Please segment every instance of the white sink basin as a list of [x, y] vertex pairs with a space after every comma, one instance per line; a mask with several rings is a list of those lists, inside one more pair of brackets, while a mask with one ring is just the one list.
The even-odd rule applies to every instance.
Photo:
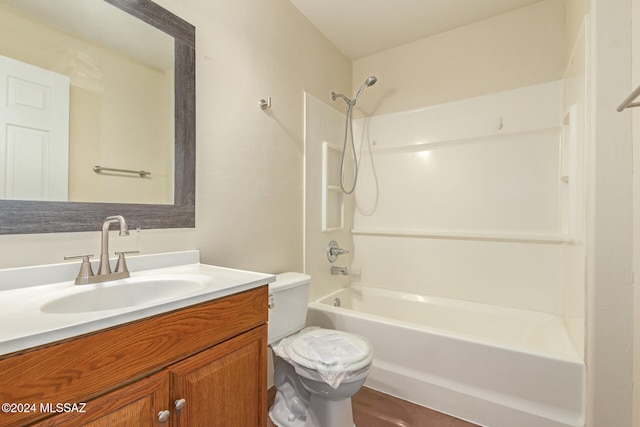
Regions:
[[142, 277], [132, 278], [92, 285], [78, 285], [73, 289], [74, 293], [67, 293], [62, 296], [55, 297], [41, 306], [40, 310], [45, 313], [62, 314], [83, 313], [119, 309], [136, 306], [145, 306], [167, 300], [174, 300], [190, 294], [207, 286], [207, 280], [196, 276], [191, 278], [169, 277]]
[[73, 278], [77, 273], [77, 265], [66, 263], [11, 269], [0, 269], [0, 324], [8, 326], [0, 329], [0, 356], [14, 352], [74, 337], [213, 300], [263, 286], [276, 278], [272, 275], [208, 265], [199, 263], [199, 254], [196, 250], [163, 254], [153, 254], [133, 257], [129, 260], [130, 278], [85, 285], [74, 285]]

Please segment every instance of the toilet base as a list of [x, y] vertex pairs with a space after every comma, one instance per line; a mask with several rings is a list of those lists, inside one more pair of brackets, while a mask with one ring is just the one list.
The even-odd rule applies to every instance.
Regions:
[[364, 381], [364, 376], [355, 383], [343, 384], [341, 388], [348, 393], [333, 393], [329, 395], [323, 391], [322, 383], [316, 382], [306, 377], [300, 377], [293, 366], [277, 356], [275, 362], [274, 382], [277, 390], [273, 405], [269, 411], [269, 417], [276, 426], [281, 427], [355, 427], [350, 396], [358, 390]]
[[351, 399], [346, 399], [342, 401], [334, 401], [323, 399], [315, 399], [312, 397], [310, 403], [310, 408], [304, 420], [296, 417], [297, 416], [287, 409], [282, 396], [279, 399], [277, 394], [273, 405], [269, 411], [269, 416], [272, 422], [278, 427], [356, 427], [353, 418]]
[[344, 399], [339, 401], [326, 399], [312, 393], [309, 410], [309, 419], [313, 420], [314, 424], [310, 424], [315, 427], [351, 427], [355, 426], [353, 419], [353, 413], [352, 409], [351, 398]]

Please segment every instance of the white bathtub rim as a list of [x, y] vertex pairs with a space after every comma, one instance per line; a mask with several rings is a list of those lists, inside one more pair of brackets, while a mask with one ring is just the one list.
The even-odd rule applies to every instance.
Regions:
[[481, 339], [468, 335], [452, 331], [444, 331], [438, 328], [434, 328], [410, 322], [393, 319], [387, 317], [366, 313], [344, 308], [329, 306], [326, 304], [315, 301], [309, 304], [309, 306], [317, 309], [331, 312], [335, 314], [344, 315], [351, 318], [362, 318], [378, 322], [387, 323], [392, 323], [414, 331], [426, 331], [440, 337], [445, 337], [467, 342], [494, 347], [504, 350], [522, 353], [549, 359], [584, 365], [584, 362], [576, 352], [569, 353], [559, 352], [549, 353], [523, 348], [518, 348], [487, 339]]
[[[337, 307], [321, 302], [321, 301], [345, 290], [349, 287], [332, 292], [309, 303], [309, 307], [315, 308], [321, 311], [328, 311], [335, 314], [345, 315], [350, 318], [362, 318], [378, 322], [395, 324], [414, 331], [426, 331], [440, 337], [447, 337], [458, 340], [475, 343], [481, 345], [486, 345], [504, 350], [516, 352], [549, 359], [578, 364], [584, 366], [584, 361], [576, 350], [571, 341], [573, 352], [567, 352], [560, 351], [552, 352], [545, 352], [527, 348], [511, 346], [489, 339], [480, 339], [471, 335], [441, 329], [406, 321], [400, 320], [341, 307]], [[378, 291], [396, 292], [396, 291], [379, 288], [374, 288]], [[350, 285], [355, 289], [361, 289], [361, 285]], [[431, 298], [447, 300], [448, 298], [425, 296]], [[541, 314], [552, 316], [552, 314], [546, 313]], [[511, 309], [508, 306], [503, 308]], [[469, 302], [471, 305], [476, 303]]]
[[324, 299], [341, 292], [350, 289], [357, 291], [363, 291], [381, 295], [390, 296], [397, 299], [400, 294], [402, 300], [417, 302], [434, 302], [442, 306], [453, 307], [457, 308], [461, 306], [467, 308], [471, 308], [475, 311], [488, 312], [492, 313], [496, 310], [513, 314], [519, 317], [520, 313], [525, 312], [529, 314], [534, 314], [538, 317], [560, 317], [560, 313], [530, 310], [530, 309], [498, 305], [485, 302], [467, 300], [459, 298], [422, 294], [414, 292], [408, 292], [386, 288], [361, 282], [357, 282], [345, 287], [341, 288], [315, 300], [319, 302]]

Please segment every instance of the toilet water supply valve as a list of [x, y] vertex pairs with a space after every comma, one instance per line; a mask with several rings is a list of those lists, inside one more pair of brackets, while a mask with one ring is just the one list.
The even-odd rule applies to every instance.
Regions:
[[328, 260], [332, 263], [336, 261], [339, 255], [345, 254], [349, 253], [349, 250], [343, 249], [339, 247], [338, 243], [334, 240], [332, 240], [329, 244], [327, 248], [327, 256]]

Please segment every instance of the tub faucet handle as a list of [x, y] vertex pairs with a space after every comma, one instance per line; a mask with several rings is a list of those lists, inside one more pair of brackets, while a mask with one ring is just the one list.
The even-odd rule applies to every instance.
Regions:
[[349, 253], [349, 250], [344, 249], [340, 248], [338, 243], [334, 240], [332, 240], [329, 244], [327, 248], [327, 256], [328, 260], [332, 263], [336, 261], [339, 255], [345, 254]]

